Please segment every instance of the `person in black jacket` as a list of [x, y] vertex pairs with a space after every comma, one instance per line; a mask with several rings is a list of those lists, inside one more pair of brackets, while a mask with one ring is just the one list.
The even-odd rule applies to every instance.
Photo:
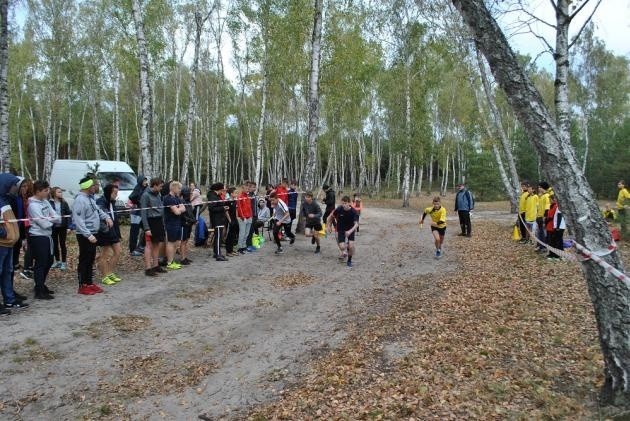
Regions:
[[335, 209], [336, 199], [334, 190], [330, 187], [328, 185], [324, 184], [322, 188], [325, 193], [324, 205], [325, 203], [325, 211], [323, 215], [323, 221], [327, 221], [328, 217]]
[[227, 212], [229, 211], [229, 207], [223, 196], [224, 194], [225, 188], [223, 183], [216, 183], [211, 185], [210, 190], [207, 195], [210, 222], [214, 231], [214, 238], [213, 257], [218, 261], [227, 261], [228, 259], [221, 254], [221, 242], [222, 234], [228, 227], [228, 223]]
[[52, 207], [61, 217], [61, 222], [53, 225], [52, 232], [53, 250], [55, 262], [53, 263], [52, 268], [57, 268], [63, 270], [67, 270], [67, 255], [66, 238], [71, 229], [71, 217], [72, 213], [68, 204], [63, 197], [63, 190], [59, 187], [53, 187], [50, 194], [50, 203]]
[[228, 213], [228, 229], [226, 239], [226, 256], [237, 256], [239, 253], [234, 252], [234, 247], [237, 242], [239, 235], [239, 228], [237, 216], [237, 204], [235, 192], [237, 188], [233, 187], [229, 187], [226, 191], [227, 195], [226, 194], [227, 203], [229, 208]]
[[108, 184], [103, 191], [103, 196], [99, 198], [96, 202], [99, 208], [111, 218], [113, 225], [106, 230], [99, 230], [96, 236], [97, 241], [97, 245], [101, 247], [101, 252], [96, 263], [101, 273], [103, 284], [108, 285], [116, 284], [122, 280], [114, 271], [117, 265], [121, 255], [121, 243], [120, 245], [121, 236], [118, 215], [115, 211], [115, 205], [118, 193], [118, 187], [113, 184]]
[[[142, 224], [142, 219], [138, 210], [132, 210], [130, 213], [130, 219], [129, 250], [130, 255], [136, 257], [143, 256], [143, 253], [145, 245], [144, 236], [139, 236]], [[130, 207], [133, 209], [140, 207], [140, 199], [148, 184], [148, 178], [140, 174], [137, 179], [137, 183], [129, 197]]]

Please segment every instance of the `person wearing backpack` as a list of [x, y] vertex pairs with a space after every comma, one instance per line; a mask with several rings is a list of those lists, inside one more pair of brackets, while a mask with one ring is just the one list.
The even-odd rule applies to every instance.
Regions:
[[472, 229], [470, 213], [474, 208], [474, 199], [471, 192], [466, 188], [464, 182], [457, 185], [458, 189], [455, 199], [455, 211], [458, 213], [461, 230], [460, 236], [471, 237]]

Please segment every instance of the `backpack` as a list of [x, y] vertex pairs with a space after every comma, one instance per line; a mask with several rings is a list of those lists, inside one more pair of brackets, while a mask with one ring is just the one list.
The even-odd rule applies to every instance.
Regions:
[[195, 246], [199, 247], [206, 246], [208, 239], [208, 233], [206, 223], [203, 217], [199, 216], [197, 220], [197, 225], [195, 231], [195, 235], [194, 240]]

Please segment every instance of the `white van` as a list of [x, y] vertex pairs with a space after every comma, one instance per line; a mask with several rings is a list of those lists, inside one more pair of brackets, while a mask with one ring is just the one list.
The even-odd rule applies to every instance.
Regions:
[[80, 190], [79, 185], [79, 181], [88, 173], [96, 173], [100, 183], [102, 194], [102, 188], [109, 183], [115, 183], [119, 185], [119, 190], [116, 208], [123, 208], [127, 202], [129, 197], [137, 182], [137, 178], [133, 170], [126, 162], [118, 161], [94, 160], [56, 160], [53, 165], [52, 171], [49, 183], [51, 187], [60, 187], [64, 192], [64, 198], [71, 207], [75, 197]]

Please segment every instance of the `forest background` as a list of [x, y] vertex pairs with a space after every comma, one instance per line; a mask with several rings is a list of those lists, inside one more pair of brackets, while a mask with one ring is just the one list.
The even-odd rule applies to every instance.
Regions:
[[[30, 178], [48, 178], [55, 159], [110, 159], [127, 161], [141, 173], [145, 167], [139, 145], [142, 134], [140, 71], [134, 4], [140, 8], [148, 54], [152, 121], [148, 137], [153, 175], [207, 184], [219, 180], [234, 184], [251, 177], [262, 183], [275, 183], [284, 177], [301, 179], [307, 160], [309, 74], [313, 9], [311, 0], [218, 0], [214, 1], [138, 0], [29, 0], [9, 5], [8, 70], [7, 80], [9, 132], [3, 148], [11, 168]], [[535, 181], [542, 179], [538, 157], [500, 89], [495, 86], [485, 62], [478, 56], [456, 13], [438, 10], [421, 2], [395, 0], [388, 2], [352, 1], [325, 1], [321, 53], [319, 138], [317, 143], [316, 184], [328, 183], [339, 189], [407, 197], [425, 190], [445, 192], [465, 180], [481, 201], [508, 197], [501, 173], [510, 175], [509, 166], [512, 158], [519, 178]], [[598, 36], [596, 24], [590, 21], [572, 47], [569, 83], [571, 107], [571, 139], [590, 183], [599, 198], [615, 197], [617, 179], [629, 179], [630, 97], [630, 70], [628, 57], [611, 51]], [[519, 57], [551, 110], [554, 102], [554, 75], [544, 63], [543, 55]], [[496, 4], [492, 12], [510, 22], [510, 33], [529, 32], [534, 21], [509, 18], [523, 4], [515, 1]], [[497, 119], [491, 111], [492, 102], [498, 109]]]

